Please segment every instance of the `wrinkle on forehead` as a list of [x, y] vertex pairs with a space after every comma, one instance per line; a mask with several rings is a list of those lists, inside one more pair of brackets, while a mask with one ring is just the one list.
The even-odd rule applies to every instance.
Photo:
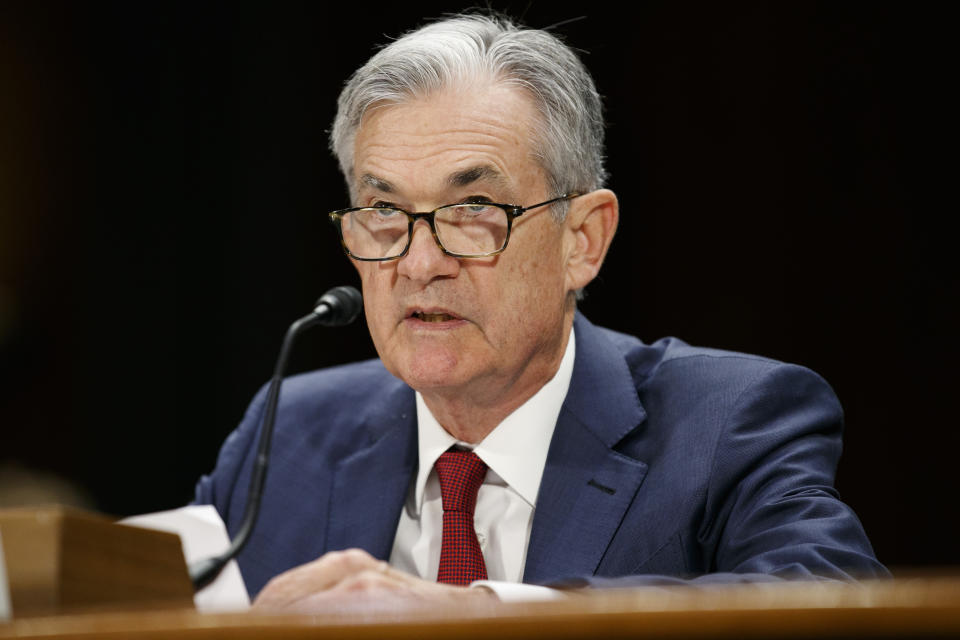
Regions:
[[[368, 110], [355, 141], [353, 194], [364, 186], [392, 194], [401, 186], [389, 173], [380, 171], [381, 160], [390, 163], [421, 163], [444, 154], [447, 165], [463, 167], [442, 178], [445, 186], [455, 188], [479, 182], [505, 185], [517, 177], [509, 173], [496, 154], [505, 147], [521, 147], [528, 150], [527, 157], [540, 173], [543, 168], [534, 150], [533, 127], [538, 116], [535, 105], [525, 89], [509, 83], [495, 82], [488, 85], [471, 86], [466, 94], [464, 89], [446, 89], [423, 96], [411, 97], [410, 101], [378, 103]], [[419, 119], [414, 115], [419, 108], [433, 109], [455, 116], [446, 127], [436, 127], [431, 119]], [[463, 101], [472, 96], [478, 97], [473, 101]]]

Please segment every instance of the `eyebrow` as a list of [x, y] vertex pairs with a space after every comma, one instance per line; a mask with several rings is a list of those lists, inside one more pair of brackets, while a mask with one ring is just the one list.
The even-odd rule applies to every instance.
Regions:
[[360, 177], [359, 183], [371, 187], [376, 190], [387, 193], [391, 193], [395, 191], [394, 186], [388, 181], [370, 174], [365, 174]]
[[478, 181], [488, 181], [498, 185], [502, 185], [506, 183], [504, 176], [494, 168], [488, 165], [480, 165], [450, 174], [447, 179], [448, 184], [453, 187], [464, 187]]

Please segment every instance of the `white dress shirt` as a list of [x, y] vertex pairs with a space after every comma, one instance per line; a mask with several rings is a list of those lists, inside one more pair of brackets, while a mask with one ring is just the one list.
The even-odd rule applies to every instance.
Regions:
[[431, 581], [436, 580], [442, 541], [442, 503], [439, 482], [434, 464], [441, 454], [455, 444], [473, 451], [488, 465], [488, 472], [478, 494], [474, 518], [475, 529], [484, 558], [489, 580], [475, 583], [492, 589], [503, 599], [541, 599], [551, 597], [556, 593], [546, 588], [512, 584], [522, 580], [536, 500], [552, 436], [572, 376], [575, 348], [574, 334], [572, 330], [557, 373], [534, 395], [507, 417], [480, 444], [472, 445], [455, 440], [435, 419], [420, 394], [416, 394], [418, 430], [419, 468], [401, 514], [390, 558], [393, 567]]

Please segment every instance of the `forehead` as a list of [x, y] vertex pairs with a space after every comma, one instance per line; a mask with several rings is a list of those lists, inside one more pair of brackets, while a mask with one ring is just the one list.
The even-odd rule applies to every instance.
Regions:
[[502, 83], [490, 83], [480, 86], [444, 90], [396, 104], [377, 104], [366, 112], [356, 138], [354, 160], [354, 188], [358, 190], [373, 189], [390, 191], [420, 188], [456, 188], [482, 182], [513, 191], [532, 181], [543, 180], [543, 172], [533, 157], [531, 139], [536, 117], [532, 102], [522, 89]]

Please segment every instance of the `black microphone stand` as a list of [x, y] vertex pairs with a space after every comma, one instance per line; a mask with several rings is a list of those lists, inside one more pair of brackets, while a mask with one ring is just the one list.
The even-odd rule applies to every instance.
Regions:
[[251, 474], [247, 504], [242, 522], [228, 549], [221, 554], [197, 561], [189, 567], [190, 578], [197, 592], [215, 579], [230, 560], [238, 554], [249, 540], [256, 523], [268, 466], [269, 455], [280, 390], [289, 355], [296, 337], [303, 331], [317, 325], [340, 326], [348, 324], [354, 320], [362, 307], [362, 297], [354, 287], [341, 286], [330, 290], [319, 300], [314, 311], [292, 323], [286, 332], [270, 383], [257, 454]]

